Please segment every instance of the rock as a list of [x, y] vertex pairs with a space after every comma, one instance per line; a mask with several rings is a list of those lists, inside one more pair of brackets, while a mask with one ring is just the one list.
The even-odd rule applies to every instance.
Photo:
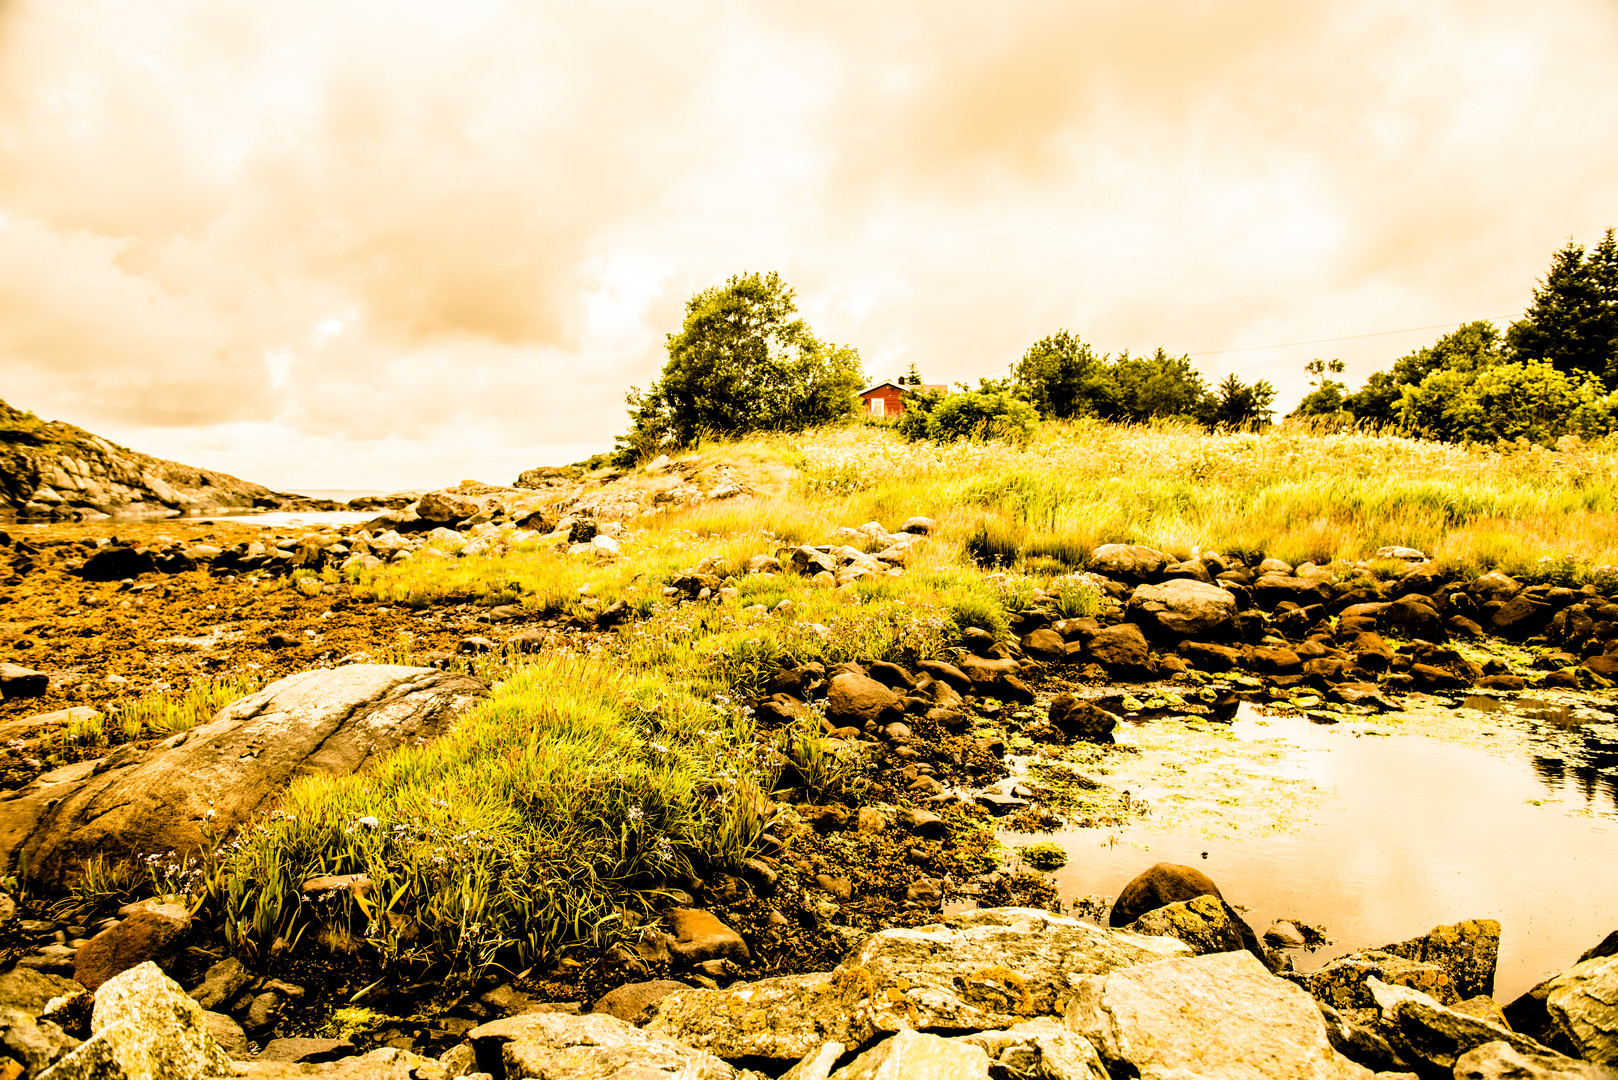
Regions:
[[1418, 549], [1400, 546], [1385, 546], [1376, 550], [1374, 558], [1384, 560], [1393, 560], [1409, 562], [1426, 562], [1429, 557]]
[[1406, 941], [1382, 946], [1381, 951], [1411, 960], [1437, 964], [1448, 973], [1458, 999], [1465, 999], [1477, 996], [1493, 996], [1501, 928], [1497, 920], [1481, 919], [1437, 926], [1426, 934]]
[[927, 535], [937, 528], [937, 521], [931, 518], [922, 516], [914, 516], [905, 520], [900, 527], [900, 532], [921, 535]]
[[1494, 613], [1491, 623], [1494, 632], [1513, 641], [1521, 641], [1539, 632], [1550, 620], [1554, 614], [1554, 608], [1542, 598], [1524, 592], [1516, 594]]
[[622, 985], [605, 994], [591, 1006], [591, 1012], [608, 1014], [636, 1026], [644, 1025], [655, 1015], [657, 1004], [670, 993], [693, 988], [687, 983], [665, 979]]
[[[325, 1080], [451, 1080], [455, 1075], [442, 1063], [403, 1049], [384, 1047], [365, 1054], [317, 1064], [255, 1061], [237, 1063], [235, 1072], [226, 1075], [245, 1077], [249, 1080], [309, 1080], [312, 1076]], [[639, 1080], [638, 1077], [625, 1076], [621, 1080]], [[660, 1080], [662, 1074], [651, 1074]]]
[[1167, 554], [1142, 545], [1107, 544], [1099, 546], [1091, 552], [1089, 570], [1103, 576], [1133, 583], [1145, 582], [1157, 578], [1170, 563], [1177, 561]]
[[75, 979], [87, 989], [94, 990], [116, 974], [149, 960], [162, 966], [182, 947], [191, 927], [191, 914], [185, 906], [178, 904], [155, 904], [143, 906], [115, 925], [99, 933], [79, 949], [75, 956]]
[[1047, 663], [1058, 663], [1066, 660], [1066, 643], [1059, 633], [1049, 628], [1039, 628], [1023, 636], [1020, 643], [1023, 650], [1029, 656]]
[[353, 665], [292, 675], [220, 710], [214, 720], [145, 749], [132, 745], [121, 746], [70, 787], [47, 773], [23, 789], [0, 816], [0, 863], [13, 868], [23, 858], [33, 881], [59, 888], [90, 855], [131, 858], [155, 852], [192, 850], [203, 842], [200, 826], [211, 811], [213, 829], [224, 832], [243, 823], [274, 800], [294, 776], [310, 773], [349, 775], [399, 745], [435, 737], [451, 728], [461, 713], [488, 692], [483, 680], [436, 670], [382, 665]]
[[1545, 1001], [1548, 1014], [1556, 1030], [1587, 1061], [1618, 1066], [1618, 956], [1609, 955], [1584, 960], [1547, 982]]
[[969, 1080], [989, 1080], [989, 1058], [984, 1049], [963, 1040], [949, 1039], [908, 1030], [903, 1030], [858, 1056], [853, 1062], [832, 1074], [832, 1080]]
[[285, 1003], [282, 995], [274, 990], [267, 990], [253, 995], [245, 1012], [238, 1014], [243, 1027], [250, 1035], [257, 1037], [269, 1031], [275, 1024]]
[[861, 1047], [882, 1033], [904, 1030], [981, 1030], [1009, 1027], [1039, 1015], [1060, 1015], [1069, 1000], [1073, 978], [1188, 952], [1180, 942], [1106, 930], [1034, 909], [981, 909], [955, 917], [948, 926], [884, 930], [872, 935], [833, 972], [763, 980], [722, 990], [679, 991], [664, 998], [647, 1030], [727, 1058], [759, 1057], [795, 1061], [831, 1040]]
[[1310, 1078], [1314, 1080], [1370, 1080], [1371, 1072], [1339, 1054], [1329, 1043], [1321, 1012], [1302, 990], [1274, 977], [1248, 952], [1234, 952], [1145, 963], [1078, 979], [1066, 1017], [1068, 1027], [1092, 1041], [1113, 1074], [1156, 1080], [1202, 1077], [1261, 1078]]
[[947, 821], [935, 813], [918, 809], [906, 809], [898, 811], [898, 822], [904, 827], [924, 838], [937, 839], [948, 836], [951, 830]]
[[1233, 623], [1237, 610], [1235, 597], [1225, 589], [1188, 578], [1175, 578], [1158, 585], [1142, 584], [1134, 590], [1128, 605], [1129, 619], [1163, 636], [1185, 638], [1221, 631]]
[[85, 562], [79, 573], [84, 580], [95, 582], [110, 582], [139, 577], [143, 574], [154, 572], [156, 568], [155, 561], [149, 553], [125, 546], [109, 546], [94, 553]]
[[1015, 677], [1020, 668], [1019, 662], [1008, 657], [1000, 658], [988, 658], [973, 655], [965, 657], [959, 662], [959, 668], [971, 681], [972, 688], [980, 693], [994, 690], [1003, 684], [1008, 677]]
[[1038, 1077], [1044, 1080], [1110, 1080], [1105, 1067], [1093, 1045], [1086, 1039], [1072, 1032], [1054, 1018], [1041, 1017], [1003, 1030], [984, 1031], [960, 1037], [957, 1041], [981, 1047], [989, 1055], [991, 1075], [1013, 1077]]
[[[1357, 1063], [1377, 1072], [1404, 1071], [1410, 1066], [1374, 1028], [1350, 1019], [1331, 1006], [1317, 1001], [1326, 1029], [1328, 1040], [1337, 1051]], [[1374, 1022], [1374, 1011], [1366, 1018]]]
[[1305, 946], [1307, 940], [1295, 924], [1286, 920], [1277, 920], [1265, 932], [1263, 936], [1264, 941], [1276, 947], [1287, 947], [1292, 948]]
[[1523, 586], [1513, 578], [1499, 571], [1488, 571], [1472, 582], [1469, 591], [1481, 601], [1508, 601], [1522, 591]]
[[1053, 699], [1049, 707], [1049, 722], [1066, 736], [1092, 742], [1110, 742], [1118, 721], [1116, 716], [1092, 702], [1079, 699], [1069, 693], [1064, 692]]
[[882, 832], [887, 828], [888, 820], [882, 811], [874, 807], [867, 806], [858, 808], [856, 820], [856, 832], [871, 834]]
[[971, 693], [973, 687], [971, 678], [954, 665], [942, 661], [932, 660], [923, 660], [916, 665], [919, 670], [931, 676], [937, 681], [948, 686], [959, 694]]
[[1133, 673], [1146, 668], [1149, 661], [1148, 645], [1140, 629], [1132, 623], [1124, 623], [1100, 629], [1085, 646], [1085, 655], [1090, 661], [1105, 666], [1110, 672]]
[[1367, 985], [1380, 1012], [1383, 1029], [1389, 1033], [1389, 1040], [1405, 1059], [1422, 1062], [1436, 1069], [1452, 1070], [1457, 1059], [1470, 1050], [1493, 1041], [1504, 1041], [1521, 1052], [1544, 1053], [1546, 1049], [1534, 1040], [1489, 1021], [1445, 1007], [1429, 995], [1407, 987], [1391, 986], [1372, 976]]
[[335, 1061], [358, 1054], [358, 1048], [352, 1043], [345, 1040], [325, 1038], [276, 1038], [266, 1044], [256, 1060], [266, 1062], [317, 1063]]
[[468, 1032], [480, 1071], [511, 1077], [565, 1077], [569, 1080], [605, 1080], [615, 1077], [625, 1080], [677, 1075], [686, 1080], [737, 1080], [737, 1070], [722, 1060], [671, 1040], [650, 1029], [640, 1029], [604, 1012], [579, 1015], [537, 1012], [528, 1013], [485, 1024]]
[[1340, 1010], [1374, 1008], [1376, 1004], [1368, 984], [1369, 979], [1375, 978], [1387, 984], [1411, 988], [1427, 994], [1442, 1004], [1453, 1004], [1460, 999], [1447, 970], [1435, 963], [1412, 960], [1379, 950], [1366, 950], [1336, 958], [1314, 972], [1289, 977], [1318, 1001]]
[[876, 680], [863, 675], [845, 672], [831, 678], [826, 704], [826, 716], [836, 726], [851, 726], [862, 727], [868, 722], [876, 723], [887, 717], [896, 718], [903, 710], [902, 700], [891, 689]]
[[39, 1015], [52, 999], [73, 994], [83, 989], [75, 980], [19, 967], [0, 973], [0, 1008], [14, 1009], [33, 1015]]
[[713, 959], [727, 958], [742, 962], [750, 961], [749, 951], [741, 936], [708, 911], [699, 909], [675, 908], [665, 914], [675, 940], [669, 947], [671, 953], [687, 965]]
[[41, 696], [48, 690], [49, 678], [47, 674], [6, 662], [0, 662], [0, 700], [9, 700]]
[[209, 1034], [201, 1007], [149, 961], [112, 977], [98, 989], [92, 1020], [93, 1037], [40, 1076], [42, 1080], [77, 1080], [81, 1078], [134, 1078], [160, 1076], [167, 1080], [202, 1080], [207, 1077], [235, 1075], [230, 1059]]
[[1476, 1046], [1458, 1057], [1451, 1072], [1455, 1080], [1618, 1080], [1618, 1070], [1613, 1070], [1548, 1051], [1526, 1051], [1517, 1049], [1506, 1041], [1493, 1041]]
[[1133, 922], [1148, 912], [1174, 903], [1194, 899], [1199, 896], [1210, 895], [1218, 899], [1223, 899], [1217, 885], [1202, 872], [1190, 866], [1161, 862], [1152, 866], [1125, 885], [1114, 902], [1108, 917], [1108, 926], [1121, 927]]
[[73, 1051], [79, 1044], [79, 1040], [65, 1033], [57, 1024], [42, 1018], [37, 1020], [21, 1010], [0, 1007], [0, 1077], [15, 1080], [21, 1070], [34, 1077], [47, 1070], [48, 1066]]
[[927, 910], [935, 909], [941, 904], [943, 896], [943, 888], [941, 880], [924, 876], [917, 879], [907, 887], [906, 900]]
[[208, 1011], [203, 1013], [204, 1025], [209, 1034], [226, 1054], [235, 1060], [244, 1060], [252, 1056], [250, 1044], [241, 1026], [234, 1018], [219, 1012]]
[[416, 515], [424, 521], [437, 522], [459, 522], [475, 516], [483, 507], [472, 499], [446, 491], [435, 491], [423, 495], [416, 505]]
[[824, 1043], [818, 1050], [806, 1055], [782, 1076], [779, 1080], [827, 1080], [837, 1062], [843, 1055], [846, 1048], [842, 1043], [833, 1041]]
[[1242, 936], [1232, 921], [1222, 900], [1213, 895], [1203, 895], [1187, 901], [1179, 901], [1147, 912], [1126, 927], [1127, 931], [1144, 935], [1170, 937], [1183, 942], [1197, 955], [1243, 950], [1245, 946]]

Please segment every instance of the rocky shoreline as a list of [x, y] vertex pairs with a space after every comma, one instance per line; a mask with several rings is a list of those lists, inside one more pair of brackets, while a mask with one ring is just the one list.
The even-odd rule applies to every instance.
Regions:
[[[1101, 599], [1093, 615], [1068, 615], [1056, 589], [1011, 612], [1011, 639], [968, 628], [951, 660], [825, 664], [785, 659], [750, 703], [764, 732], [819, 718], [829, 753], [861, 759], [868, 783], [857, 801], [820, 800], [808, 782], [779, 790], [766, 851], [743, 873], [677, 883], [663, 926], [601, 958], [590, 978], [481, 988], [438, 1023], [368, 1030], [348, 1047], [350, 1075], [582, 1075], [761, 1075], [844, 1076], [1360, 1075], [1356, 1068], [1465, 1076], [1604, 1075], [1560, 1053], [1613, 1064], [1550, 1005], [1553, 991], [1489, 1010], [1493, 959], [1473, 923], [1434, 935], [1467, 940], [1471, 969], [1446, 968], [1427, 946], [1393, 946], [1340, 959], [1290, 984], [1270, 972], [1287, 966], [1230, 907], [1164, 891], [1111, 932], [1031, 908], [1052, 899], [1038, 874], [981, 868], [965, 839], [1007, 826], [1036, 829], [1076, 818], [1055, 791], [1005, 782], [1005, 742], [981, 733], [985, 720], [1040, 744], [1109, 743], [1118, 720], [1162, 707], [1227, 720], [1242, 699], [1280, 704], [1325, 722], [1396, 708], [1404, 695], [1532, 688], [1608, 689], [1618, 671], [1618, 589], [1519, 583], [1497, 572], [1462, 581], [1407, 548], [1380, 553], [1376, 564], [1329, 568], [1207, 555], [1186, 562], [1138, 545], [1097, 548], [1081, 581]], [[516, 535], [586, 560], [612, 560], [645, 510], [727, 495], [711, 476], [699, 484], [668, 463], [668, 499], [606, 479], [544, 474], [515, 489], [472, 484], [399, 502], [364, 527], [271, 532], [244, 527], [78, 526], [82, 534], [4, 538], [5, 586], [30, 614], [9, 623], [0, 722], [10, 747], [0, 841], [9, 868], [58, 887], [89, 853], [138, 855], [196, 845], [198, 823], [243, 824], [298, 770], [350, 773], [390, 746], [431, 735], [485, 691], [472, 672], [486, 653], [577, 646], [635, 617], [624, 605], [589, 605], [539, 618], [517, 605], [434, 604], [412, 612], [351, 596], [342, 578], [358, 568], [503, 550]], [[17, 917], [5, 947], [31, 977], [88, 979], [97, 956], [158, 960], [188, 985], [233, 984], [202, 995], [262, 1045], [332, 1010], [332, 991], [282, 974], [219, 971], [206, 933], [158, 903], [91, 925]], [[1050, 1004], [1024, 1007], [1033, 970], [973, 954], [934, 982], [1003, 1001], [995, 1022], [977, 1027], [946, 1011], [908, 968], [878, 979], [861, 955], [882, 934], [1054, 934], [1062, 932], [1180, 941], [1184, 949], [1101, 970], [1062, 974]], [[189, 734], [47, 769], [42, 752], [106, 682], [157, 662], [168, 676], [253, 664], [283, 678]], [[723, 604], [747, 575], [791, 574], [835, 588], [900, 573], [933, 524], [917, 517], [893, 533], [876, 523], [840, 530], [831, 544], [786, 546], [732, 565], [710, 558], [671, 576], [662, 593], [670, 604]], [[1147, 1001], [1205, 1001], [1209, 987], [1249, 987], [1262, 1016], [1292, 1015], [1313, 994], [1313, 1019], [1264, 1024], [1217, 1069], [1132, 1057], [1132, 1047], [1169, 1039], [1155, 1029], [1124, 1032], [1108, 995], [1115, 990], [1143, 1018]], [[674, 975], [686, 986], [653, 1008], [640, 990], [628, 1026], [554, 1007], [570, 993]], [[1599, 1006], [1595, 1031], [1614, 1026], [1609, 940], [1564, 976]], [[377, 641], [406, 632], [418, 656], [455, 671], [374, 665]], [[795, 1021], [780, 1012], [831, 996], [842, 1019], [804, 1021], [820, 1038], [785, 1036]], [[205, 786], [234, 796], [202, 805], [194, 779], [216, 765], [226, 744], [239, 770]], [[88, 1038], [121, 1022], [58, 1024], [65, 1038]], [[776, 1040], [777, 1054], [731, 1038], [751, 1025]], [[576, 1067], [546, 1056], [582, 1046], [605, 1048]], [[362, 883], [306, 881], [306, 897]], [[1242, 1071], [1261, 1045], [1280, 1064]], [[862, 1009], [899, 1019], [849, 1028]], [[292, 577], [266, 596], [243, 584]], [[945, 900], [978, 905], [939, 920]], [[766, 961], [792, 973], [759, 978]], [[725, 1034], [700, 1028], [721, 1015]], [[223, 1069], [205, 1046], [197, 1060]]]

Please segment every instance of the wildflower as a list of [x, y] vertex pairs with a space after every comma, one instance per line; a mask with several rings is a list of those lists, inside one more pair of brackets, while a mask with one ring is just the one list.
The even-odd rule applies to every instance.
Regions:
[[640, 819], [644, 817], [644, 811], [642, 807], [638, 805], [632, 805], [626, 810], [627, 817], [632, 820]]

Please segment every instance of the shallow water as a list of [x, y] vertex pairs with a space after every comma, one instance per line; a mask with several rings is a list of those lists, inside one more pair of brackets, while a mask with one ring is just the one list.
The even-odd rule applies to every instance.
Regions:
[[289, 529], [322, 526], [344, 526], [362, 523], [375, 518], [381, 511], [337, 511], [315, 512], [214, 513], [188, 517], [187, 521], [199, 522], [226, 521], [257, 525], [268, 528]]
[[[1443, 922], [1492, 917], [1503, 925], [1496, 998], [1507, 1002], [1545, 976], [1564, 968], [1618, 925], [1618, 728], [1609, 703], [1468, 698], [1463, 706], [1322, 726], [1301, 715], [1263, 715], [1246, 705], [1229, 728], [1168, 718], [1120, 724], [1118, 739], [1143, 751], [1108, 755], [1116, 771], [1103, 780], [1153, 804], [1143, 823], [1112, 829], [1068, 829], [1054, 836], [1069, 850], [1069, 864], [1052, 875], [1064, 898], [1117, 894], [1127, 881], [1157, 860], [1191, 864], [1208, 873], [1260, 934], [1277, 917], [1321, 925], [1332, 942], [1313, 954], [1294, 950], [1294, 965], [1307, 971], [1342, 953], [1414, 937]], [[1172, 765], [1176, 745], [1187, 748], [1179, 765]], [[1006, 834], [1008, 844], [1027, 842], [1026, 835]]]

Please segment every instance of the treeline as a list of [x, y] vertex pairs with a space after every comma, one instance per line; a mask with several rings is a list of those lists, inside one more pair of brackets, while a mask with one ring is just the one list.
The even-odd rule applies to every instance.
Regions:
[[1618, 241], [1610, 227], [1591, 250], [1571, 241], [1556, 253], [1524, 316], [1501, 333], [1489, 320], [1470, 322], [1397, 360], [1390, 370], [1375, 373], [1353, 394], [1334, 376], [1344, 370], [1340, 362], [1315, 360], [1307, 367], [1315, 385], [1292, 415], [1388, 428], [1419, 437], [1449, 441], [1527, 440], [1547, 444], [1569, 434], [1592, 440], [1618, 431]]

